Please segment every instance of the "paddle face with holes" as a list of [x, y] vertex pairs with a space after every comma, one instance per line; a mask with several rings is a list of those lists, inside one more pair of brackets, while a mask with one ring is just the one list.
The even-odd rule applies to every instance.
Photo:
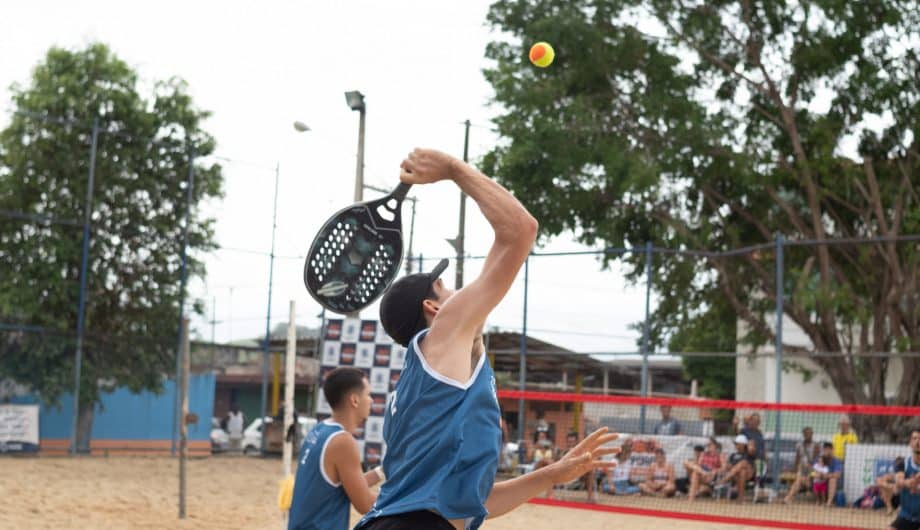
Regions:
[[411, 185], [401, 184], [392, 193], [380, 199], [356, 204], [337, 212], [323, 227], [314, 240], [306, 259], [304, 274], [305, 285], [315, 300], [328, 310], [344, 314], [361, 310], [369, 305], [380, 296], [398, 274], [402, 258], [401, 204]]

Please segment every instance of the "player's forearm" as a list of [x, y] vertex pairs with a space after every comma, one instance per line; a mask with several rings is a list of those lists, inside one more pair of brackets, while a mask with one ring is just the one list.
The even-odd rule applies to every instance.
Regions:
[[453, 174], [453, 179], [463, 192], [475, 201], [495, 232], [497, 241], [518, 241], [529, 239], [528, 245], [532, 243], [537, 231], [537, 222], [513, 195], [497, 183], [468, 164], [457, 161]]
[[488, 518], [492, 518], [504, 515], [543, 491], [553, 486], [552, 467], [548, 466], [516, 478], [501, 482], [495, 484], [485, 504], [489, 513]]

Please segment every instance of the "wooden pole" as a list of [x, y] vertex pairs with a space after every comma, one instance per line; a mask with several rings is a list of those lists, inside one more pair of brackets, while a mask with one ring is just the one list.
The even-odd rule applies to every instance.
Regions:
[[[283, 448], [283, 477], [291, 474], [292, 453], [295, 449], [291, 441], [287, 440], [286, 434], [293, 423], [294, 400], [296, 361], [296, 320], [295, 301], [291, 299], [290, 306], [285, 371], [284, 414], [284, 428], [283, 432], [285, 436]], [[297, 426], [295, 426], [295, 433], [294, 440], [298, 439], [296, 433]]]

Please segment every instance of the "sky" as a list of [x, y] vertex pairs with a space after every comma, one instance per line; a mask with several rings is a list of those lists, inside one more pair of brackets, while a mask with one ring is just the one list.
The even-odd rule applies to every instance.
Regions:
[[[196, 105], [214, 113], [203, 127], [217, 138], [217, 160], [224, 167], [225, 197], [201, 206], [201, 212], [216, 219], [216, 236], [222, 250], [197, 256], [207, 264], [207, 279], [190, 283], [190, 296], [203, 300], [208, 315], [192, 318], [193, 331], [202, 339], [223, 342], [265, 336], [275, 176], [277, 167], [278, 189], [275, 260], [271, 304], [271, 326], [288, 321], [289, 301], [295, 300], [298, 325], [318, 327], [320, 307], [307, 293], [302, 280], [303, 258], [317, 230], [330, 215], [353, 201], [359, 115], [346, 105], [344, 91], [361, 90], [367, 104], [365, 183], [389, 190], [398, 183], [399, 162], [415, 147], [432, 147], [460, 157], [463, 149], [464, 120], [471, 120], [469, 156], [474, 163], [498, 141], [489, 120], [503, 111], [491, 101], [493, 92], [483, 76], [485, 46], [492, 40], [508, 39], [485, 24], [489, 1], [400, 0], [315, 2], [164, 1], [149, 3], [98, 0], [81, 2], [34, 0], [5, 4], [0, 22], [0, 128], [9, 124], [11, 83], [27, 84], [32, 69], [52, 46], [79, 49], [100, 40], [139, 72], [143, 86], [175, 75], [187, 81]], [[580, 352], [636, 352], [639, 333], [630, 326], [644, 318], [644, 286], [626, 285], [618, 268], [604, 272], [595, 256], [532, 258], [528, 294], [528, 328], [534, 337]], [[455, 255], [447, 241], [458, 231], [459, 191], [451, 181], [412, 189], [417, 201], [413, 248], [428, 259]], [[511, 290], [487, 321], [487, 327], [519, 331], [523, 320], [523, 268]], [[485, 255], [492, 241], [491, 229], [474, 204], [467, 203], [467, 254]], [[585, 250], [568, 233], [544, 243], [537, 251]], [[466, 281], [476, 275], [482, 260], [467, 260]], [[361, 312], [362, 318], [377, 319], [377, 304]], [[298, 119], [312, 129], [300, 134], [291, 126]], [[402, 208], [406, 233], [411, 209], [408, 201]], [[443, 275], [450, 285], [454, 277], [454, 261]], [[378, 197], [378, 193], [365, 189], [365, 198]]]

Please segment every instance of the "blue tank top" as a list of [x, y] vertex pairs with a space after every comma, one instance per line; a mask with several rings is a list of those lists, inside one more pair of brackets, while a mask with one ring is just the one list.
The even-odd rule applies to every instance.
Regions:
[[[920, 523], [920, 488], [912, 490], [902, 489], [900, 493], [900, 511], [899, 516], [914, 522]], [[905, 460], [905, 479], [908, 479], [915, 475], [920, 474], [920, 465], [913, 462], [913, 455], [908, 455]]]
[[304, 440], [296, 474], [288, 525], [288, 530], [347, 530], [349, 525], [350, 502], [341, 483], [333, 483], [327, 475], [323, 466], [323, 460], [328, 443], [336, 436], [348, 434], [340, 424], [327, 420], [317, 424], [309, 433]]
[[435, 511], [448, 519], [465, 519], [467, 529], [478, 529], [487, 514], [484, 504], [492, 489], [501, 450], [500, 412], [496, 393], [495, 378], [485, 354], [481, 356], [469, 380], [465, 383], [456, 381], [439, 374], [428, 365], [417, 344], [427, 329], [414, 336], [407, 351], [404, 369], [387, 405], [383, 433], [387, 450], [382, 464], [388, 479], [383, 485], [373, 509], [358, 523], [357, 528], [378, 517], [421, 510]]

